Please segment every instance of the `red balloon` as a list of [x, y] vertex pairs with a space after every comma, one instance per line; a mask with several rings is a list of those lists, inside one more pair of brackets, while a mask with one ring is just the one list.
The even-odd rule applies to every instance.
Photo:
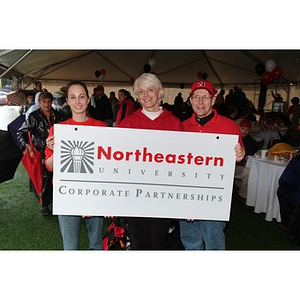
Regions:
[[198, 78], [202, 78], [203, 73], [200, 71], [198, 71], [197, 74]]
[[267, 71], [265, 71], [261, 76], [261, 81], [266, 85], [267, 85], [273, 80], [272, 73], [271, 73]]
[[105, 69], [101, 69], [100, 73], [104, 75], [106, 74], [106, 70]]
[[129, 80], [131, 84], [133, 84], [135, 80], [133, 77], [129, 77], [131, 78]]
[[277, 67], [273, 69], [272, 74], [273, 79], [279, 79], [281, 77], [283, 70], [282, 72], [282, 68], [278, 67]]

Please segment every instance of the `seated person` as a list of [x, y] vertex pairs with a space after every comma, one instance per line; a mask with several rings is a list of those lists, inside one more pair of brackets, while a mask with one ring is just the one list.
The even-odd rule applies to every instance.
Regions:
[[246, 155], [242, 161], [236, 164], [235, 174], [234, 177], [235, 181], [235, 185], [237, 189], [237, 196], [240, 201], [245, 202], [247, 196], [248, 180], [249, 176], [250, 168], [246, 167], [246, 164], [248, 155], [254, 155], [258, 151], [259, 147], [258, 142], [251, 137], [249, 133], [250, 133], [252, 122], [246, 119], [242, 119], [239, 124], [240, 129], [242, 134], [242, 138], [245, 148]]

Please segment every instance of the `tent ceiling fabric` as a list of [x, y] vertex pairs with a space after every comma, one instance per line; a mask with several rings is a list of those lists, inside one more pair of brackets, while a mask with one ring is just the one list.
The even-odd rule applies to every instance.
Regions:
[[130, 78], [137, 78], [144, 70], [144, 66], [152, 58], [156, 61], [153, 70], [165, 86], [189, 85], [198, 80], [197, 72], [208, 73], [208, 79], [216, 85], [252, 85], [258, 83], [260, 78], [255, 72], [255, 66], [260, 62], [264, 63], [270, 59], [274, 60], [277, 66], [282, 68], [283, 74], [281, 78], [282, 82], [299, 84], [299, 61], [300, 51], [289, 50], [176, 50], [0, 50], [0, 78], [3, 73], [8, 76], [14, 75], [18, 78], [31, 81], [36, 79], [43, 80], [69, 81], [70, 80], [99, 81], [95, 75], [96, 70], [106, 69], [106, 73], [103, 83], [112, 84], [130, 84]]

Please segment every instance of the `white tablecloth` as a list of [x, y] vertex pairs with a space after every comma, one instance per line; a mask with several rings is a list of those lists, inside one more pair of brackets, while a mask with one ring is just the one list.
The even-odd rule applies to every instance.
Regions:
[[273, 161], [266, 159], [261, 159], [250, 156], [248, 158], [247, 165], [250, 169], [247, 197], [246, 204], [254, 207], [254, 213], [266, 213], [265, 221], [272, 221], [274, 217], [278, 222], [281, 222], [280, 210], [278, 196], [277, 198], [278, 181], [281, 175], [287, 164], [287, 163]]

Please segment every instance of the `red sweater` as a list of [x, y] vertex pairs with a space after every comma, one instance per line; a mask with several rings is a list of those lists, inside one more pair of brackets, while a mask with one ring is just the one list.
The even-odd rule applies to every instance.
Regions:
[[[84, 122], [76, 122], [71, 118], [67, 120], [59, 123], [60, 124], [76, 125], [93, 126], [100, 126], [107, 127], [107, 124], [99, 120], [98, 120], [91, 118]], [[46, 159], [50, 158], [53, 154], [53, 150], [49, 149], [51, 148], [46, 147], [45, 153], [46, 157]], [[54, 126], [52, 126], [49, 131], [49, 132], [48, 136], [52, 136], [54, 133]], [[49, 169], [47, 165], [45, 164], [48, 170], [52, 172], [54, 170]]]
[[145, 115], [140, 108], [132, 114], [126, 118], [120, 123], [119, 127], [127, 128], [144, 129], [162, 130], [179, 131], [183, 131], [183, 126], [180, 120], [176, 117], [170, 112], [165, 109], [156, 119], [152, 120]]
[[196, 117], [195, 112], [190, 118], [183, 122], [184, 129], [185, 131], [194, 132], [210, 133], [223, 134], [229, 134], [238, 135], [238, 143], [243, 147], [244, 147], [241, 133], [239, 126], [232, 120], [226, 117], [217, 114], [216, 110], [213, 110], [214, 114], [214, 117], [203, 126], [202, 126], [196, 121]]

